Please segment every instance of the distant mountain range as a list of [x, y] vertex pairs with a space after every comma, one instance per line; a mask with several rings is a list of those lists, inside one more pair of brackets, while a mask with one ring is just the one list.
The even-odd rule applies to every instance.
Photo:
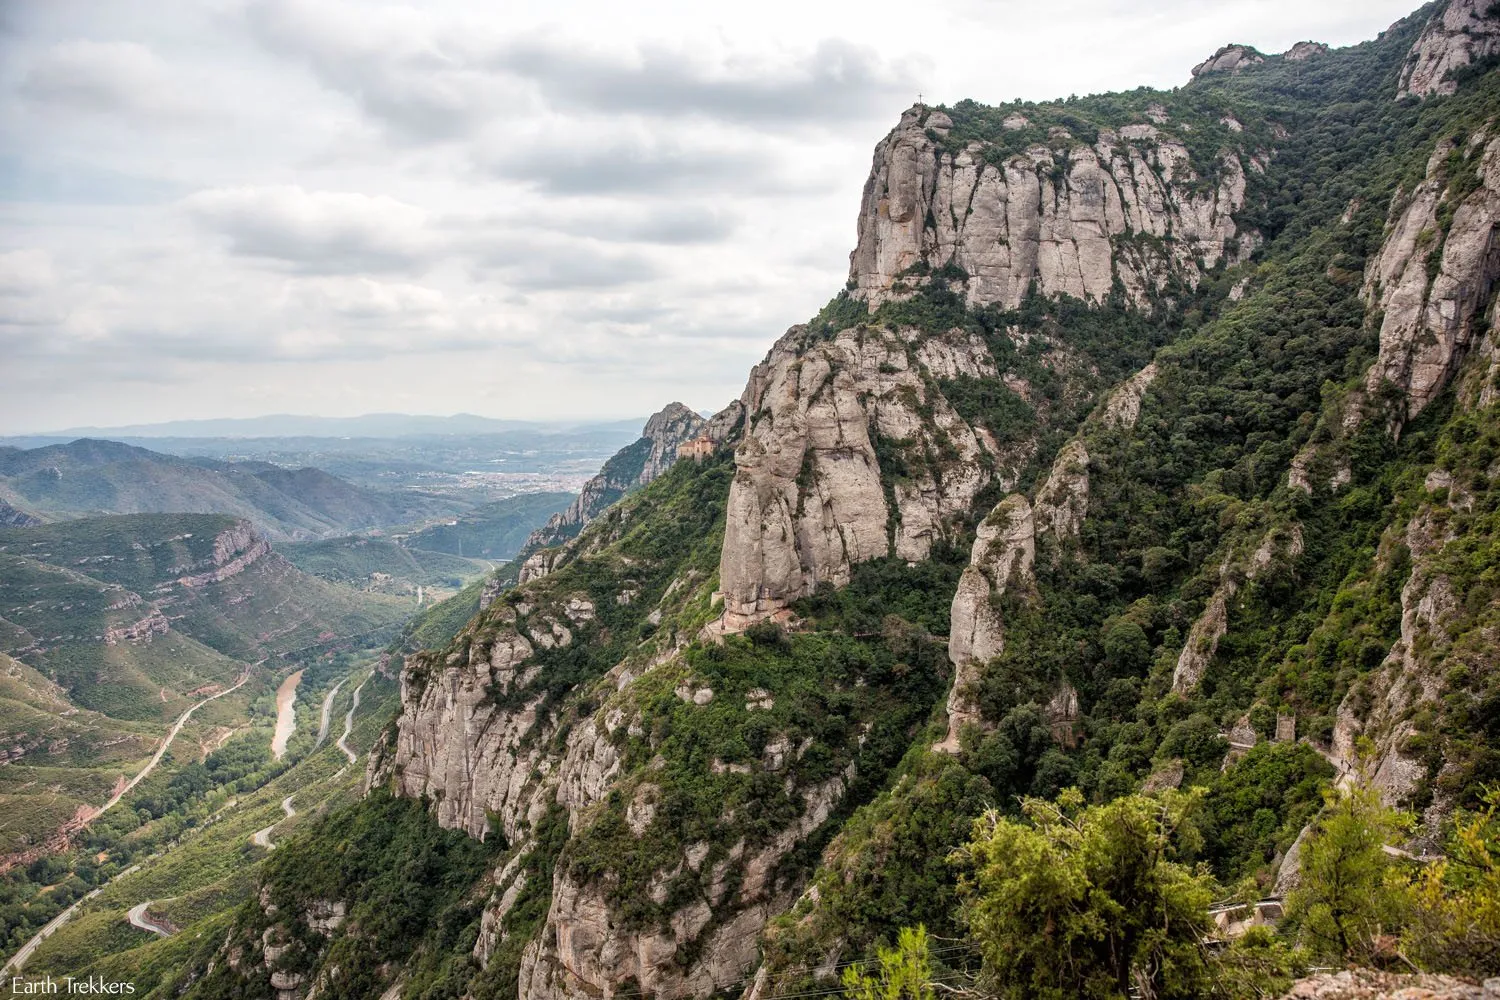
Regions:
[[527, 421], [489, 418], [470, 414], [443, 416], [380, 413], [343, 418], [280, 414], [249, 418], [200, 419], [106, 427], [79, 427], [45, 433], [14, 436], [0, 440], [48, 443], [85, 437], [114, 439], [135, 437], [188, 438], [327, 437], [397, 437], [492, 434], [516, 431], [566, 433], [585, 429], [634, 433], [641, 423], [640, 419], [600, 420]]
[[82, 439], [67, 444], [24, 450], [0, 446], [0, 511], [8, 523], [23, 523], [27, 517], [46, 520], [102, 514], [157, 513], [218, 513], [248, 519], [275, 540], [308, 539], [415, 521], [451, 512], [447, 504], [419, 493], [375, 490], [353, 484], [315, 468], [289, 469], [263, 462], [231, 462], [167, 455], [112, 441]]

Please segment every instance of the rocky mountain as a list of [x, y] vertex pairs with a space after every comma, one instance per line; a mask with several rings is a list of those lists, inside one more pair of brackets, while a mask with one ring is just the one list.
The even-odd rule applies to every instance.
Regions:
[[247, 522], [220, 515], [151, 515], [82, 519], [32, 527], [0, 529], [0, 650], [49, 676], [78, 705], [124, 719], [167, 719], [181, 711], [199, 686], [232, 680], [246, 664], [338, 637], [395, 631], [409, 603], [380, 595], [360, 595], [300, 572]]
[[568, 508], [549, 518], [546, 524], [533, 532], [522, 547], [522, 554], [538, 553], [529, 573], [541, 572], [547, 558], [536, 550], [557, 546], [576, 536], [583, 527], [626, 494], [649, 484], [675, 462], [678, 448], [703, 432], [707, 421], [683, 404], [674, 402], [648, 419], [638, 440], [615, 454], [593, 478], [588, 481]]
[[[280, 850], [232, 922], [203, 935], [181, 972], [156, 979], [159, 996], [576, 998], [834, 995], [842, 970], [884, 956], [903, 928], [924, 925], [934, 941], [932, 976], [990, 995], [1033, 996], [975, 941], [974, 875], [958, 848], [1032, 796], [1070, 839], [1081, 807], [1160, 795], [1156, 827], [1180, 801], [1202, 810], [1179, 870], [1205, 879], [1189, 953], [1226, 997], [1283, 993], [1316, 915], [1274, 926], [1333, 819], [1322, 793], [1363, 786], [1412, 815], [1370, 854], [1430, 861], [1500, 779], [1500, 580], [1500, 349], [1494, 334], [1500, 273], [1500, 85], [1482, 43], [1500, 19], [1493, 5], [1452, 0], [1424, 8], [1372, 41], [1340, 50], [1306, 42], [1279, 56], [1230, 45], [1197, 67], [1188, 86], [1041, 103], [910, 108], [876, 148], [845, 292], [773, 344], [738, 398], [706, 422], [674, 405], [548, 530], [517, 586], [489, 591], [453, 640], [404, 658], [400, 709], [367, 768], [368, 799]], [[1094, 984], [1095, 996], [1193, 996], [1161, 962]], [[399, 865], [346, 832], [375, 822], [420, 848], [421, 864]], [[1448, 953], [1413, 952], [1435, 972], [1494, 976], [1485, 962]], [[1211, 923], [1208, 901], [1233, 897], [1254, 917]], [[1319, 990], [1398, 982], [1372, 973], [1306, 984]], [[1396, 964], [1391, 924], [1366, 954]], [[1087, 903], [1083, 892], [1055, 911], [1060, 922]]]
[[0, 448], [0, 489], [37, 518], [52, 519], [108, 514], [153, 513], [217, 513], [250, 519], [273, 540], [309, 539], [374, 527], [408, 523], [442, 507], [425, 497], [381, 492], [359, 487], [314, 468], [287, 469], [267, 463], [185, 459], [111, 441], [81, 439], [71, 443], [31, 449]]

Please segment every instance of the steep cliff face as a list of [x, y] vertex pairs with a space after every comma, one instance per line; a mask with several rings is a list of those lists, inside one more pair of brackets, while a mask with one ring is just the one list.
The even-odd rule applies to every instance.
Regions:
[[[752, 373], [740, 402], [748, 425], [736, 452], [720, 575], [727, 629], [737, 630], [755, 621], [778, 616], [792, 602], [826, 583], [838, 587], [848, 582], [852, 565], [889, 553], [910, 561], [925, 560], [934, 541], [950, 538], [989, 478], [983, 441], [937, 388], [936, 379], [955, 376], [996, 377], [995, 365], [982, 339], [956, 331], [936, 338], [909, 331], [864, 327], [843, 330], [828, 341], [817, 341], [801, 326], [782, 337]], [[880, 446], [906, 471], [892, 486], [893, 510], [882, 483]]]
[[[566, 510], [554, 515], [529, 537], [522, 551], [529, 552], [563, 543], [578, 534], [581, 529], [604, 510], [627, 493], [647, 485], [667, 470], [676, 459], [678, 446], [696, 437], [706, 429], [707, 421], [680, 402], [674, 402], [648, 419], [640, 439], [616, 455], [581, 489], [578, 497]], [[539, 575], [538, 567], [533, 567], [527, 578]]]
[[956, 671], [947, 704], [948, 734], [936, 748], [949, 753], [958, 752], [961, 727], [981, 721], [974, 690], [981, 678], [981, 667], [1003, 651], [1004, 624], [996, 603], [1009, 591], [1023, 590], [1031, 584], [1036, 542], [1036, 526], [1031, 505], [1023, 495], [1013, 495], [1002, 501], [978, 527], [969, 566], [964, 570], [952, 603], [949, 655]]
[[1489, 0], [1449, 0], [1444, 9], [1430, 21], [1413, 47], [1402, 70], [1397, 97], [1415, 96], [1420, 98], [1450, 95], [1457, 91], [1459, 85], [1450, 75], [1500, 53], [1500, 15]]
[[[1380, 339], [1380, 357], [1367, 376], [1366, 391], [1373, 394], [1387, 382], [1402, 394], [1406, 419], [1417, 416], [1448, 385], [1476, 339], [1480, 321], [1500, 272], [1500, 138], [1490, 139], [1480, 131], [1459, 148], [1449, 141], [1440, 142], [1429, 160], [1425, 179], [1405, 201], [1368, 273], [1366, 287], [1370, 301], [1383, 311]], [[1439, 215], [1448, 215], [1446, 226]]]
[[[947, 140], [953, 122], [947, 114], [917, 105], [904, 114], [898, 127], [878, 146], [859, 212], [858, 245], [851, 255], [850, 284], [871, 305], [901, 297], [927, 273], [947, 274], [971, 305], [1018, 306], [1034, 280], [1043, 295], [1063, 294], [1098, 303], [1120, 282], [1131, 302], [1145, 306], [1174, 276], [1191, 284], [1224, 259], [1244, 259], [1256, 243], [1256, 233], [1239, 229], [1232, 216], [1245, 204], [1247, 154], [1226, 147], [1213, 167], [1217, 180], [1204, 180], [1182, 141], [1148, 121], [1100, 131], [1093, 145], [1075, 141], [1064, 130], [1013, 155], [993, 155], [1003, 148], [994, 142], [970, 141], [955, 150]], [[1263, 170], [1262, 158], [1251, 169]]]

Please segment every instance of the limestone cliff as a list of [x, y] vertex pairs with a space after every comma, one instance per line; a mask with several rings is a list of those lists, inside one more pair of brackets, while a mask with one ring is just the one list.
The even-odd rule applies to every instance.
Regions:
[[649, 418], [643, 429], [641, 438], [611, 458], [599, 472], [582, 487], [578, 496], [567, 509], [555, 514], [529, 537], [522, 550], [527, 553], [562, 543], [575, 536], [589, 522], [622, 496], [651, 482], [668, 469], [676, 459], [678, 446], [701, 434], [708, 424], [702, 417], [680, 402], [674, 402]]
[[1218, 181], [1205, 184], [1182, 141], [1148, 121], [1101, 131], [1091, 146], [1064, 135], [997, 159], [991, 143], [975, 140], [954, 149], [946, 140], [953, 123], [947, 114], [918, 105], [905, 112], [899, 125], [877, 147], [859, 214], [857, 247], [851, 255], [850, 282], [857, 295], [874, 304], [898, 298], [925, 273], [958, 268], [952, 280], [971, 305], [1017, 306], [1034, 280], [1041, 293], [1101, 302], [1119, 280], [1131, 301], [1145, 306], [1174, 274], [1191, 284], [1221, 261], [1244, 259], [1256, 243], [1256, 233], [1240, 230], [1232, 217], [1245, 203], [1247, 155], [1226, 148], [1214, 168]]
[[1458, 84], [1450, 74], [1500, 54], [1500, 16], [1491, 0], [1449, 0], [1445, 7], [1431, 19], [1410, 52], [1401, 74], [1398, 97], [1424, 97], [1450, 95], [1457, 91]]
[[[925, 560], [935, 540], [951, 538], [989, 476], [982, 439], [957, 413], [935, 384], [937, 379], [958, 374], [995, 377], [995, 365], [982, 339], [956, 331], [933, 339], [908, 330], [862, 327], [840, 331], [830, 340], [818, 340], [804, 327], [793, 327], [753, 371], [740, 401], [747, 425], [735, 454], [736, 472], [730, 492], [720, 576], [725, 605], [724, 626], [733, 631], [757, 620], [778, 616], [793, 601], [824, 584], [847, 584], [853, 564], [890, 553], [910, 561]], [[891, 507], [883, 486], [879, 442], [904, 469], [893, 485]]]
[[948, 734], [936, 748], [951, 753], [958, 751], [962, 726], [980, 721], [974, 690], [982, 678], [981, 667], [1003, 651], [1004, 633], [1003, 622], [995, 604], [1010, 590], [1026, 588], [1031, 583], [1035, 554], [1036, 528], [1031, 505], [1023, 495], [1015, 494], [1000, 502], [978, 527], [969, 566], [964, 570], [952, 603], [949, 657], [956, 670], [947, 704]]
[[[1404, 396], [1404, 420], [1418, 415], [1447, 386], [1474, 342], [1482, 311], [1500, 274], [1500, 137], [1489, 139], [1481, 131], [1460, 148], [1445, 140], [1432, 153], [1423, 182], [1393, 206], [1393, 221], [1379, 255], [1371, 263], [1365, 282], [1370, 303], [1382, 311], [1379, 359], [1367, 376], [1366, 391], [1374, 395], [1387, 382]], [[1439, 218], [1446, 209], [1452, 216], [1445, 229]]]

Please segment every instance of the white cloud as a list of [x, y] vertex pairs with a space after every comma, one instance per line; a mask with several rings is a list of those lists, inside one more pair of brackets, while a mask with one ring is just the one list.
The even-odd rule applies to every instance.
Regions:
[[62, 42], [45, 51], [33, 62], [18, 89], [21, 97], [47, 111], [65, 110], [104, 115], [169, 118], [191, 114], [195, 109], [179, 79], [175, 80], [165, 63], [147, 47], [133, 42], [79, 39]]
[[403, 270], [417, 266], [436, 250], [435, 236], [429, 231], [426, 211], [384, 195], [373, 196], [354, 192], [307, 191], [297, 185], [208, 189], [183, 199], [182, 208], [206, 229], [227, 238], [230, 251], [238, 255], [269, 260], [314, 273]]
[[550, 0], [549, 4], [486, 6], [454, 0], [154, 0], [149, 7], [98, 0], [5, 4], [0, 69], [0, 431], [277, 411], [470, 410], [502, 416], [643, 415], [672, 397], [710, 408], [738, 394], [748, 369], [787, 325], [807, 319], [842, 286], [871, 150], [911, 101], [1002, 100], [1185, 83], [1190, 66], [1231, 39], [1277, 51], [1306, 36], [1346, 45], [1373, 36], [1417, 0], [1168, 0], [1147, 6], [1122, 0], [935, 0], [915, 15], [909, 2], [704, 4], [699, 0]]

